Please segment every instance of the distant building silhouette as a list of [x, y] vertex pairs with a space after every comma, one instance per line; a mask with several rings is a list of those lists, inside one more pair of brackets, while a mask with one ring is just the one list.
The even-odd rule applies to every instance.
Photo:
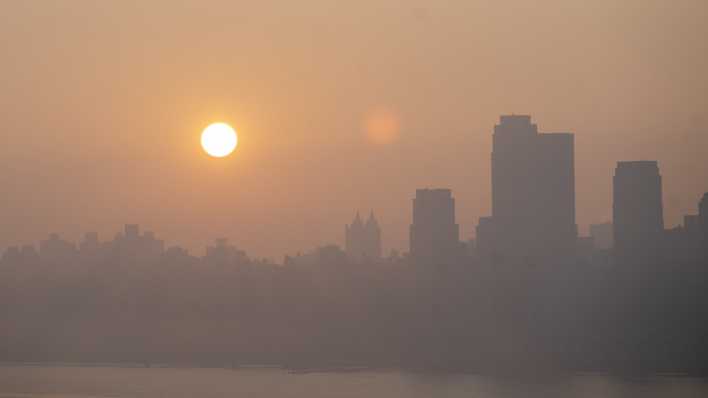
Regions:
[[241, 265], [249, 262], [245, 252], [236, 248], [236, 247], [230, 244], [226, 238], [220, 238], [215, 241], [215, 246], [208, 246], [206, 249], [206, 255], [203, 259], [210, 263], [220, 265]]
[[613, 234], [614, 236], [613, 224], [608, 222], [609, 223], [595, 224], [591, 224], [589, 230], [590, 228], [590, 235], [593, 240], [593, 248], [601, 250], [606, 250], [611, 249], [614, 245], [614, 241]]
[[366, 223], [363, 223], [358, 211], [351, 225], [345, 225], [345, 249], [348, 258], [355, 262], [360, 262], [366, 259], [373, 260], [378, 260], [381, 256], [381, 232], [380, 227], [372, 210]]
[[140, 227], [136, 224], [126, 224], [124, 230], [124, 234], [118, 234], [113, 242], [113, 247], [121, 260], [144, 262], [149, 262], [157, 260], [164, 253], [164, 242], [155, 238], [154, 233], [147, 231], [142, 235], [140, 233]]
[[708, 200], [708, 194], [705, 193], [698, 205], [698, 214], [690, 215], [685, 215], [683, 225], [672, 228], [665, 231], [664, 236], [662, 260], [677, 263], [693, 263], [697, 261], [708, 259], [708, 230], [706, 227], [706, 207]]
[[22, 245], [19, 251], [19, 255], [22, 262], [30, 263], [35, 262], [39, 260], [39, 255], [34, 245], [30, 244]]
[[189, 252], [188, 250], [179, 246], [170, 246], [165, 252], [165, 257], [169, 258], [170, 259], [178, 259], [190, 257]]
[[61, 239], [58, 234], [54, 233], [49, 236], [49, 238], [40, 242], [39, 249], [39, 256], [45, 261], [53, 263], [65, 263], [73, 260], [76, 253], [76, 248], [74, 244]]
[[410, 228], [410, 254], [416, 259], [441, 259], [459, 254], [461, 250], [459, 239], [459, 226], [455, 222], [455, 202], [449, 189], [418, 189], [413, 204], [413, 222]]
[[4, 252], [0, 261], [4, 263], [8, 263], [12, 264], [21, 262], [22, 260], [19, 246], [9, 246]]
[[475, 250], [478, 255], [484, 258], [488, 258], [495, 254], [496, 236], [493, 218], [488, 216], [486, 217], [480, 217], [476, 229], [476, 245]]
[[94, 232], [87, 232], [84, 236], [84, 240], [80, 242], [79, 247], [80, 252], [92, 252], [99, 249], [101, 245], [98, 238], [98, 233]]
[[140, 234], [140, 229], [139, 225], [135, 224], [126, 224], [124, 228], [125, 238], [130, 239], [138, 239]]
[[708, 192], [703, 195], [698, 207], [699, 214], [698, 215], [700, 227], [703, 232], [704, 239], [708, 242]]
[[347, 253], [338, 246], [334, 244], [325, 244], [305, 253], [298, 253], [294, 256], [286, 256], [283, 264], [299, 267], [306, 267], [310, 266], [323, 267], [334, 267], [348, 263], [347, 262]]
[[639, 261], [652, 258], [660, 246], [664, 232], [662, 196], [662, 181], [657, 161], [622, 161], [617, 163], [613, 183], [613, 220], [615, 252], [619, 259], [629, 261]]
[[100, 258], [105, 255], [106, 251], [106, 245], [99, 242], [98, 233], [94, 232], [89, 232], [85, 234], [85, 235], [83, 240], [79, 243], [79, 254], [83, 261], [96, 261]]
[[566, 257], [575, 254], [577, 231], [575, 219], [574, 136], [569, 133], [559, 133], [539, 134], [536, 124], [531, 124], [531, 117], [527, 115], [503, 115], [494, 129], [492, 157], [492, 218], [482, 220], [479, 251], [494, 253], [510, 258], [543, 259], [560, 256]]
[[329, 244], [318, 248], [315, 251], [316, 260], [318, 265], [325, 266], [330, 266], [338, 264], [343, 264], [346, 260], [346, 253], [338, 246], [333, 244]]

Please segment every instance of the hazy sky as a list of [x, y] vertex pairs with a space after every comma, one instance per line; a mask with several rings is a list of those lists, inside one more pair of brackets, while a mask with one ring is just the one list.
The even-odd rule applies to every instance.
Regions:
[[[501, 113], [530, 113], [543, 132], [570, 131], [576, 134], [577, 213], [579, 226], [611, 220], [611, 179], [616, 160], [658, 159], [663, 177], [666, 225], [675, 225], [685, 213], [692, 212], [708, 186], [708, 0], [411, 1], [189, 1], [4, 1], [0, 2], [0, 182], [3, 186], [0, 213], [0, 247], [36, 240], [53, 231], [73, 240], [89, 229], [109, 240], [127, 222], [139, 222], [172, 244], [183, 244], [198, 254], [211, 239], [225, 235], [250, 254], [275, 258], [327, 242], [342, 243], [343, 227], [357, 210], [375, 209], [383, 228], [384, 247], [406, 249], [412, 198], [417, 187], [447, 187], [453, 189], [463, 238], [472, 237], [477, 218], [490, 213], [490, 158], [492, 129]], [[214, 121], [227, 121], [239, 131], [239, 147], [231, 157], [219, 160], [204, 155], [198, 142], [202, 128]], [[378, 140], [366, 131], [397, 132]]]

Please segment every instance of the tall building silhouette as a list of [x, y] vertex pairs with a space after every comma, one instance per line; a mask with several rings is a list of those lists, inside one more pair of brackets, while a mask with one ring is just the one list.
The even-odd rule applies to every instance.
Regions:
[[531, 123], [531, 117], [527, 115], [503, 115], [494, 129], [492, 157], [492, 218], [484, 220], [481, 232], [487, 236], [478, 237], [489, 246], [485, 249], [512, 258], [546, 259], [551, 257], [572, 255], [576, 247], [577, 229], [575, 218], [574, 137], [572, 133], [539, 133], [536, 124]]
[[619, 161], [616, 166], [613, 182], [613, 217], [615, 252], [620, 260], [646, 260], [655, 255], [654, 251], [659, 247], [664, 231], [662, 196], [662, 181], [657, 161]]
[[699, 225], [703, 232], [704, 239], [708, 240], [708, 192], [703, 194], [703, 196], [699, 203], [698, 209], [699, 213], [698, 215], [699, 221]]
[[380, 227], [372, 210], [365, 224], [363, 223], [358, 211], [351, 225], [345, 225], [345, 249], [348, 258], [353, 261], [360, 262], [366, 259], [375, 260], [381, 258], [381, 232]]
[[449, 189], [418, 189], [413, 204], [413, 222], [410, 228], [410, 254], [416, 259], [440, 259], [458, 254], [460, 250], [459, 233], [459, 226], [455, 222], [455, 202]]

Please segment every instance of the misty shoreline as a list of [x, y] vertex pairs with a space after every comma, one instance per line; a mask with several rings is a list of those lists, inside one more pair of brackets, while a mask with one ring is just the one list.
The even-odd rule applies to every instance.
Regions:
[[444, 368], [438, 367], [368, 366], [361, 365], [341, 366], [313, 366], [309, 367], [299, 366], [292, 367], [274, 364], [244, 364], [235, 366], [212, 364], [184, 363], [151, 363], [129, 362], [58, 362], [50, 361], [26, 362], [0, 361], [0, 368], [90, 368], [150, 370], [213, 370], [236, 371], [273, 371], [301, 376], [317, 374], [382, 373], [398, 373], [416, 375], [442, 376], [469, 375], [527, 380], [546, 380], [579, 376], [602, 376], [631, 381], [645, 381], [664, 378], [673, 379], [679, 378], [708, 380], [708, 374], [696, 374], [689, 372], [659, 372], [588, 370], [547, 369], [531, 369], [481, 370]]

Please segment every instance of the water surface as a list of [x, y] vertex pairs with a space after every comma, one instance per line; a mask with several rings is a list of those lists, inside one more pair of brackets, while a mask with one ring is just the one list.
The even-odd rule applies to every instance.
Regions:
[[238, 369], [148, 368], [41, 366], [0, 366], [0, 398], [193, 398], [247, 397], [252, 398], [352, 398], [356, 397], [377, 398], [459, 397], [492, 398], [529, 398], [576, 397], [597, 398], [708, 397], [708, 381], [684, 377], [657, 377], [638, 379], [624, 379], [597, 374], [570, 375], [539, 379], [514, 379], [462, 374], [458, 375], [439, 375], [419, 374], [394, 371], [368, 371], [348, 373], [323, 373], [293, 374], [277, 369]]

